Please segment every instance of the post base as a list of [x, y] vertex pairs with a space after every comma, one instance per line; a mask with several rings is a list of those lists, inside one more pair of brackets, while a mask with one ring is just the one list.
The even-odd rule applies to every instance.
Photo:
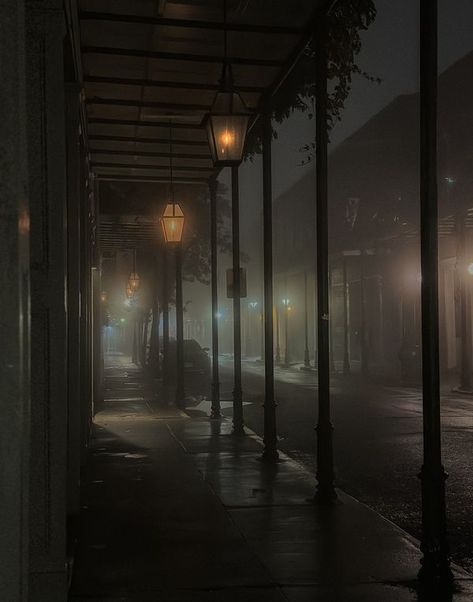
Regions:
[[418, 587], [419, 593], [424, 595], [426, 600], [431, 600], [433, 595], [443, 594], [447, 594], [452, 592], [454, 580], [453, 574], [450, 567], [450, 563], [448, 558], [441, 560], [437, 558], [433, 559], [428, 559], [424, 556], [422, 560], [422, 566], [418, 574]]
[[223, 416], [220, 410], [221, 409], [212, 409], [209, 418], [212, 420], [219, 420], [223, 418]]
[[277, 450], [278, 449], [266, 448], [265, 448], [261, 456], [261, 461], [262, 461], [269, 464], [274, 464], [279, 462], [280, 460], [279, 454]]
[[314, 496], [314, 501], [317, 505], [322, 506], [330, 506], [337, 502], [338, 498], [336, 491], [333, 487], [327, 487], [321, 488], [319, 485]]

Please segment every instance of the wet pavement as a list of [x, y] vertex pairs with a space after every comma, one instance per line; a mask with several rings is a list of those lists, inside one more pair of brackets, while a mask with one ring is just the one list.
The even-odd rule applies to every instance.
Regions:
[[[347, 379], [337, 376], [332, 379], [332, 398], [335, 464], [337, 484], [343, 489], [416, 537], [420, 537], [420, 483], [417, 476], [422, 462], [422, 406], [420, 389], [406, 386], [384, 386], [378, 382], [365, 381], [355, 375]], [[445, 467], [449, 475], [446, 486], [448, 518], [448, 532], [454, 560], [473, 573], [473, 468], [473, 397], [453, 393], [445, 382], [442, 397], [443, 452]], [[293, 458], [303, 463], [311, 473], [315, 474], [317, 406], [316, 373], [305, 373], [295, 366], [290, 369], [276, 367], [276, 388], [279, 446]], [[262, 434], [264, 378], [262, 365], [257, 362], [243, 361], [244, 412], [246, 424], [258, 434]], [[231, 360], [221, 359], [222, 398], [231, 399], [232, 379]], [[209, 413], [210, 402], [205, 402], [193, 409], [196, 415]], [[231, 417], [231, 402], [225, 401], [223, 405], [225, 415]]]
[[[152, 401], [138, 370], [117, 356], [106, 372], [106, 400], [95, 421], [90, 457], [83, 484], [82, 526], [70, 598], [71, 602], [175, 602], [192, 601], [271, 602], [275, 601], [306, 602], [322, 601], [333, 602], [410, 601], [419, 599], [412, 586], [418, 569], [419, 553], [415, 542], [405, 533], [360, 502], [340, 492], [340, 500], [332, 510], [317, 509], [312, 500], [315, 484], [312, 476], [304, 467], [287, 456], [274, 468], [261, 462], [261, 439], [250, 431], [243, 438], [232, 437], [230, 421], [211, 421], [202, 416], [183, 414], [163, 399]], [[472, 599], [473, 589], [466, 573], [457, 571], [459, 591], [451, 600], [462, 602]]]

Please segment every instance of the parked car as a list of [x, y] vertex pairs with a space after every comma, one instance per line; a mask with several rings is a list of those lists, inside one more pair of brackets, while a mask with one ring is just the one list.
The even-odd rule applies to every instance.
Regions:
[[[209, 349], [201, 347], [201, 345], [194, 339], [184, 339], [184, 370], [186, 374], [196, 374], [210, 377], [210, 364]], [[169, 356], [170, 354], [169, 368], [171, 375], [174, 376], [176, 368], [176, 363], [174, 359], [176, 357], [177, 347], [176, 339], [171, 339], [169, 342]]]

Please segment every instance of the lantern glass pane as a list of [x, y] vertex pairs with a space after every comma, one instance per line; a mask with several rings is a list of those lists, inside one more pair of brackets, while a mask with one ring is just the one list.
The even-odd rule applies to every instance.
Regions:
[[249, 116], [243, 101], [239, 94], [230, 92], [220, 92], [216, 94], [212, 109], [207, 121], [207, 133], [211, 152], [214, 164], [218, 166], [231, 165], [236, 165], [240, 163], [243, 157], [244, 146], [248, 123]]
[[140, 284], [140, 280], [139, 276], [136, 272], [132, 272], [129, 277], [129, 285], [133, 291], [139, 290], [138, 289]]
[[166, 207], [161, 222], [166, 243], [176, 243], [181, 242], [184, 226], [184, 215], [178, 203], [174, 205], [170, 203]]
[[222, 162], [241, 162], [243, 155], [244, 145], [248, 121], [248, 116], [244, 115], [224, 115], [226, 116], [211, 115], [209, 120], [211, 124], [214, 159], [215, 163]]

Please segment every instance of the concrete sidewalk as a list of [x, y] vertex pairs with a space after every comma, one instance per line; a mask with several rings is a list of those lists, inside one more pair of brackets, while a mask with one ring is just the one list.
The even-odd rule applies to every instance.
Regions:
[[[409, 536], [365, 506], [343, 494], [333, 510], [318, 510], [311, 501], [315, 487], [314, 479], [299, 465], [286, 457], [273, 469], [260, 462], [261, 446], [259, 439], [251, 434], [241, 439], [233, 438], [229, 421], [213, 422], [203, 418], [191, 418], [171, 408], [156, 409], [142, 401], [109, 401], [97, 417], [84, 490], [82, 533], [75, 565], [70, 600], [76, 602], [185, 602], [242, 602], [305, 601], [382, 602], [419, 600], [413, 586], [419, 563], [419, 551]], [[458, 572], [457, 592], [452, 599], [456, 602], [473, 600], [473, 585], [466, 574]]]

